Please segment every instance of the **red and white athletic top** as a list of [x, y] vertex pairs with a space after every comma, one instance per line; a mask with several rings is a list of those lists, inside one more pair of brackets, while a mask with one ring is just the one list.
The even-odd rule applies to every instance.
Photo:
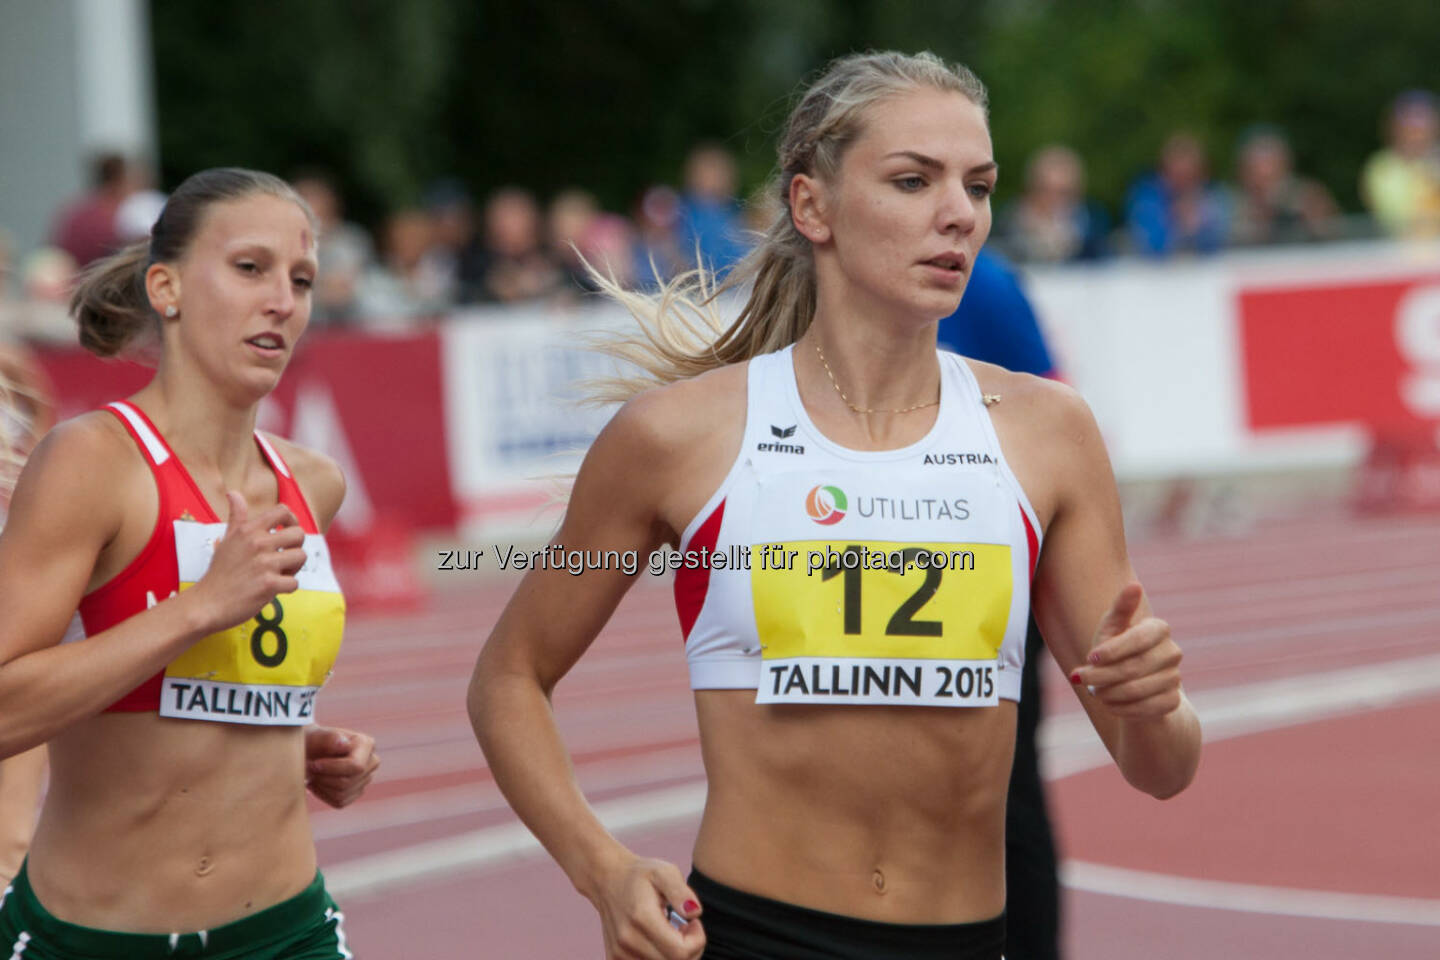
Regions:
[[731, 471], [682, 535], [674, 588], [693, 688], [756, 688], [759, 703], [832, 703], [986, 707], [1019, 698], [1031, 582], [1040, 547], [1036, 514], [1005, 460], [973, 372], [961, 357], [940, 351], [941, 400], [935, 425], [923, 439], [899, 450], [851, 451], [825, 438], [809, 419], [796, 387], [791, 347], [749, 360], [747, 414], [743, 444]]
[[[293, 474], [271, 444], [257, 431], [255, 441], [276, 477], [279, 502], [289, 507], [305, 532], [306, 563], [298, 575], [300, 590], [277, 597], [249, 621], [201, 640], [161, 671], [115, 703], [107, 711], [158, 711], [162, 716], [250, 724], [301, 725], [313, 722], [314, 695], [329, 675], [343, 632], [344, 600], [331, 568], [328, 548]], [[136, 443], [155, 480], [160, 504], [154, 532], [138, 556], [112, 579], [83, 597], [64, 641], [69, 642], [97, 634], [195, 584], [208, 568], [215, 544], [226, 530], [181, 462], [146, 415], [137, 406], [120, 400], [104, 407], [118, 418]]]

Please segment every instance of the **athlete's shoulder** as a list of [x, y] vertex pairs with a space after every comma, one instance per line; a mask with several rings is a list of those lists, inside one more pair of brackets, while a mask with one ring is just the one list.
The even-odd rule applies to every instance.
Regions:
[[86, 474], [95, 473], [101, 476], [119, 464], [141, 463], [133, 441], [119, 419], [104, 409], [90, 411], [58, 423], [46, 433], [28, 459], [27, 468], [44, 469], [58, 464], [68, 468], [85, 468], [79, 471]]
[[343, 471], [334, 459], [322, 453], [269, 433], [263, 434], [290, 469], [315, 517], [316, 522], [322, 531], [327, 528], [342, 504], [346, 490], [346, 482]]
[[658, 454], [678, 454], [697, 446], [703, 446], [717, 437], [743, 430], [745, 416], [747, 363], [734, 363], [692, 377], [645, 390], [624, 403], [607, 429]]
[[1076, 389], [1056, 379], [1010, 370], [997, 365], [969, 358], [961, 358], [974, 373], [982, 394], [1000, 396], [1000, 401], [992, 410], [995, 416], [1021, 414], [1026, 422], [1045, 435], [1053, 435], [1056, 431], [1073, 436], [1094, 429], [1094, 418], [1087, 403]]
[[117, 528], [126, 489], [148, 471], [132, 440], [116, 417], [98, 409], [58, 423], [46, 433], [29, 456], [17, 482], [11, 505], [11, 526], [28, 516], [41, 517], [57, 528], [64, 527], [68, 516], [88, 527]]

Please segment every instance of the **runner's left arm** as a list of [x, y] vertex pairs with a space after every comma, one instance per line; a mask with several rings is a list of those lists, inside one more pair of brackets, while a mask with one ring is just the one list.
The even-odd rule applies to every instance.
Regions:
[[1087, 714], [1126, 779], [1137, 788], [1162, 799], [1177, 794], [1192, 781], [1200, 759], [1201, 733], [1198, 717], [1183, 692], [1179, 668], [1181, 653], [1166, 622], [1154, 616], [1129, 560], [1117, 488], [1100, 433], [1088, 406], [1073, 390], [1058, 385], [1051, 392], [1055, 462], [1052, 474], [1063, 478], [1035, 577], [1034, 616], [1057, 662], [1070, 679]]

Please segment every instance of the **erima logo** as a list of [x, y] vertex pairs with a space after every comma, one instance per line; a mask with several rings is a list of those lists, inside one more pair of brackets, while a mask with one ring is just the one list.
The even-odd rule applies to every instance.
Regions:
[[[769, 452], [793, 454], [804, 454], [805, 450], [804, 445], [770, 442], [759, 442], [756, 449], [762, 452]], [[771, 424], [770, 430], [775, 438], [786, 439], [793, 437], [796, 431], [797, 425], [782, 428]]]
[[937, 453], [924, 456], [923, 465], [949, 465], [968, 464], [975, 465], [996, 463], [995, 459], [987, 453]]

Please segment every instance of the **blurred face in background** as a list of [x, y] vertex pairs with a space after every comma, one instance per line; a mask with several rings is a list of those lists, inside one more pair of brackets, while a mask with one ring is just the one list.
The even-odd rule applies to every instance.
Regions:
[[1188, 192], [1202, 186], [1207, 181], [1207, 164], [1203, 149], [1197, 139], [1188, 134], [1176, 134], [1168, 140], [1162, 150], [1159, 175], [1174, 192]]
[[1070, 208], [1082, 201], [1084, 190], [1084, 172], [1082, 162], [1075, 152], [1066, 147], [1055, 146], [1041, 149], [1032, 159], [1027, 174], [1026, 201], [1033, 206], [1049, 211], [1058, 211]]
[[486, 238], [490, 249], [500, 256], [518, 259], [534, 253], [540, 246], [540, 214], [533, 196], [527, 191], [512, 188], [497, 192], [488, 203], [485, 215]]
[[1419, 157], [1435, 149], [1440, 137], [1440, 117], [1432, 101], [1416, 97], [1401, 103], [1394, 112], [1391, 125], [1391, 142], [1396, 151], [1408, 157]]
[[45, 247], [31, 252], [25, 259], [22, 271], [22, 285], [21, 294], [24, 299], [44, 303], [67, 304], [76, 277], [77, 265], [74, 258], [66, 251], [53, 247]]
[[393, 269], [401, 273], [406, 273], [415, 268], [431, 245], [434, 237], [433, 223], [427, 212], [416, 209], [398, 211], [387, 221], [385, 238], [386, 259]]
[[323, 229], [339, 222], [342, 215], [340, 201], [333, 187], [327, 181], [314, 177], [304, 177], [291, 184], [298, 194], [307, 202]]
[[430, 209], [430, 215], [434, 232], [434, 242], [438, 245], [454, 250], [462, 250], [470, 244], [475, 232], [475, 218], [469, 200], [456, 199]]
[[688, 193], [717, 202], [729, 201], [736, 196], [738, 180], [735, 162], [728, 152], [717, 147], [703, 147], [692, 152], [687, 161], [685, 173], [685, 185]]
[[1237, 175], [1243, 189], [1250, 194], [1263, 197], [1272, 193], [1289, 179], [1292, 169], [1292, 160], [1289, 148], [1285, 141], [1277, 136], [1267, 134], [1253, 137], [1243, 146], [1239, 159]]
[[550, 204], [548, 219], [548, 235], [556, 255], [567, 261], [576, 261], [575, 246], [584, 250], [587, 233], [591, 230], [599, 215], [599, 209], [593, 196], [583, 190], [571, 189], [558, 194]]
[[653, 235], [668, 236], [675, 230], [679, 220], [679, 197], [671, 187], [657, 185], [647, 189], [642, 196], [636, 211], [636, 221], [642, 235]]

